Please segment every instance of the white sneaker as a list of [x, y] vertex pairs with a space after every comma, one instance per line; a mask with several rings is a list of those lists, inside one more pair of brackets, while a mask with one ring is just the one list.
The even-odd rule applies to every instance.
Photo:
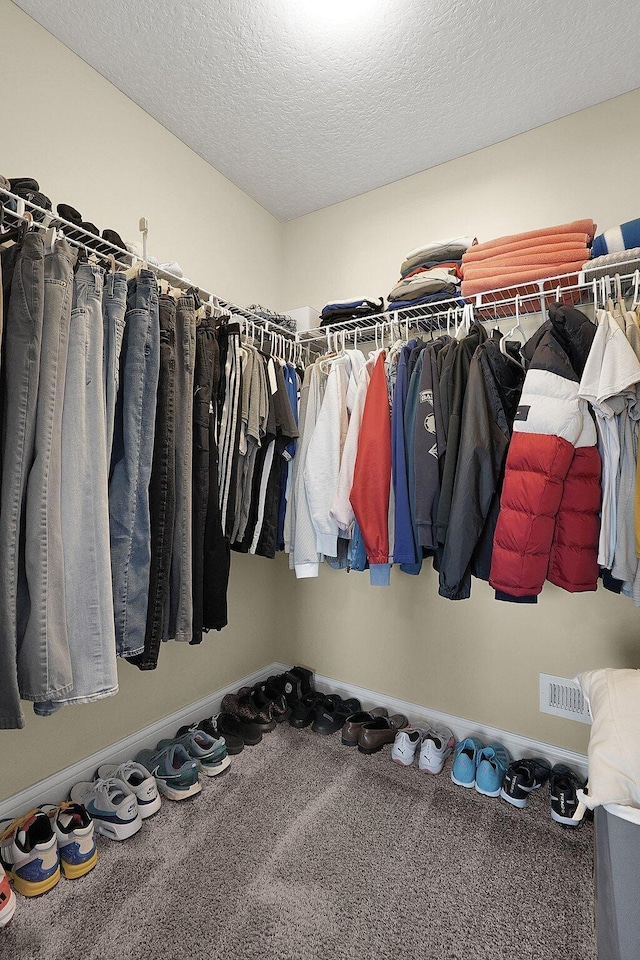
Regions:
[[83, 803], [94, 822], [95, 832], [112, 839], [121, 841], [129, 838], [140, 830], [142, 822], [136, 797], [125, 783], [117, 779], [98, 780], [90, 782], [79, 782], [71, 789], [71, 799]]
[[98, 768], [97, 777], [101, 779], [118, 779], [125, 783], [131, 792], [136, 798], [140, 815], [143, 820], [150, 817], [160, 809], [161, 799], [155, 779], [143, 765], [134, 761], [125, 761], [119, 765], [111, 764], [105, 764]]
[[399, 731], [396, 735], [391, 752], [391, 758], [394, 762], [404, 766], [412, 765], [416, 751], [420, 744], [422, 739], [423, 731], [419, 728], [409, 727]]
[[452, 753], [455, 742], [451, 729], [443, 726], [429, 728], [424, 734], [419, 755], [419, 771], [435, 774], [440, 773], [448, 756]]

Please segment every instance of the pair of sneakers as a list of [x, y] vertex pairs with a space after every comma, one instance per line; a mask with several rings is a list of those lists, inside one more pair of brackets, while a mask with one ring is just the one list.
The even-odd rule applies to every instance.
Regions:
[[502, 798], [514, 806], [521, 809], [525, 807], [532, 792], [549, 782], [549, 797], [551, 818], [564, 827], [576, 827], [581, 824], [586, 809], [579, 796], [579, 792], [585, 789], [586, 781], [567, 765], [560, 763], [553, 766], [543, 757], [515, 760], [507, 770], [501, 791]]
[[175, 738], [161, 740], [153, 750], [142, 750], [135, 759], [147, 768], [155, 778], [160, 792], [169, 799], [180, 801], [196, 795], [202, 788], [199, 777], [199, 773], [211, 777], [216, 777], [226, 772], [231, 764], [224, 739], [220, 737], [216, 739], [196, 725], [180, 727]]
[[442, 770], [447, 757], [451, 754], [455, 741], [451, 730], [443, 725], [430, 725], [426, 727], [409, 727], [397, 733], [392, 748], [391, 757], [394, 762], [404, 766], [410, 766], [418, 753], [418, 767], [420, 771], [438, 775]]
[[[93, 869], [97, 861], [97, 852], [92, 818], [84, 805], [76, 802], [67, 802], [59, 805], [53, 804], [43, 805], [12, 821], [8, 820], [0, 823], [0, 864], [19, 894], [29, 897], [38, 896], [51, 890], [59, 881], [61, 874], [70, 879], [77, 879]], [[5, 877], [0, 884], [0, 925], [9, 921], [13, 913], [11, 897], [6, 892], [8, 882]]]
[[456, 784], [466, 788], [474, 788], [478, 793], [490, 797], [499, 797], [506, 772], [510, 762], [510, 755], [502, 743], [494, 742], [484, 745], [477, 737], [467, 737], [455, 745], [450, 779]]

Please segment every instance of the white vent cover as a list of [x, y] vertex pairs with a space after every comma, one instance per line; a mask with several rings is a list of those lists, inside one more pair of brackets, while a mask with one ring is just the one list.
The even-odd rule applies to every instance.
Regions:
[[589, 724], [592, 723], [588, 705], [577, 683], [569, 679], [544, 674], [540, 674], [540, 711], [546, 713]]

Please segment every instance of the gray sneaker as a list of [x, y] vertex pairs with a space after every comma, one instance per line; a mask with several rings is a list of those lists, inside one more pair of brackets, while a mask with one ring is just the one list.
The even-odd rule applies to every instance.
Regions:
[[444, 725], [437, 725], [429, 728], [424, 735], [421, 743], [418, 766], [420, 771], [435, 774], [440, 773], [448, 756], [452, 753], [455, 741], [452, 731]]

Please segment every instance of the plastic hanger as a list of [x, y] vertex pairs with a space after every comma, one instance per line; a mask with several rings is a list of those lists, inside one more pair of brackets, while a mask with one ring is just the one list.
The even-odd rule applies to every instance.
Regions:
[[517, 294], [515, 300], [515, 317], [516, 321], [512, 328], [507, 333], [503, 335], [500, 341], [499, 346], [501, 353], [506, 357], [518, 363], [517, 359], [510, 355], [507, 349], [507, 342], [512, 339], [515, 333], [519, 333], [522, 340], [522, 346], [526, 340], [525, 333], [520, 321], [520, 312], [519, 314], [520, 298]]

